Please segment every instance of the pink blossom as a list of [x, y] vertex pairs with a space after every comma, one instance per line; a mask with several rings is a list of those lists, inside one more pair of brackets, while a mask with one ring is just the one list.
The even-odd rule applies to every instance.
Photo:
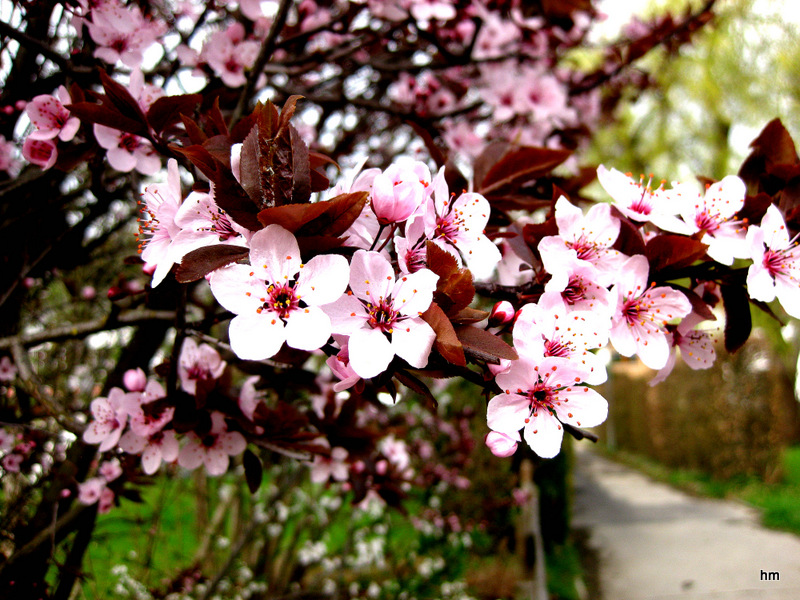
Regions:
[[381, 452], [389, 461], [393, 465], [401, 472], [405, 471], [410, 465], [410, 456], [408, 450], [408, 446], [405, 441], [397, 439], [394, 435], [388, 435], [379, 441], [378, 448]]
[[540, 242], [538, 247], [545, 269], [555, 277], [564, 277], [567, 271], [565, 268], [571, 257], [591, 265], [598, 271], [597, 278], [598, 282], [607, 285], [613, 281], [617, 271], [627, 257], [611, 247], [616, 242], [620, 229], [620, 220], [610, 215], [610, 204], [602, 203], [593, 205], [585, 216], [581, 209], [572, 204], [562, 195], [557, 201], [555, 207], [555, 217], [559, 232], [558, 236], [546, 236]]
[[26, 106], [26, 112], [36, 129], [27, 136], [31, 139], [45, 140], [57, 137], [62, 141], [68, 142], [73, 139], [80, 126], [80, 120], [76, 117], [70, 115], [70, 111], [62, 104], [71, 102], [69, 94], [64, 86], [60, 86], [57, 91], [57, 97], [47, 94], [35, 96]]
[[107, 150], [107, 159], [110, 166], [121, 172], [127, 173], [134, 169], [143, 175], [154, 175], [161, 167], [161, 160], [149, 141], [142, 137], [98, 124], [94, 124], [94, 136], [101, 147]]
[[23, 144], [22, 153], [23, 157], [29, 162], [38, 166], [45, 170], [49, 169], [55, 165], [58, 154], [56, 144], [51, 140], [40, 140], [34, 139], [29, 136]]
[[503, 18], [497, 13], [493, 11], [487, 11], [479, 2], [472, 5], [477, 8], [482, 21], [478, 35], [472, 55], [474, 59], [496, 58], [511, 52], [517, 45], [521, 36], [519, 28], [516, 24]]
[[116, 479], [122, 475], [122, 468], [118, 459], [116, 458], [102, 462], [98, 470], [99, 475], [107, 482], [110, 482]]
[[694, 370], [707, 369], [713, 365], [716, 355], [712, 338], [708, 332], [696, 329], [697, 325], [705, 319], [694, 312], [685, 317], [676, 327], [671, 327], [667, 330], [671, 333], [671, 350], [669, 358], [666, 364], [648, 384], [652, 386], [664, 381], [674, 368], [676, 361], [676, 349], [680, 349], [680, 355], [687, 366]]
[[418, 161], [407, 163], [394, 163], [374, 178], [372, 186], [371, 206], [381, 225], [403, 222], [410, 217], [426, 198], [426, 189], [430, 184], [431, 179], [430, 172], [425, 164]]
[[16, 145], [12, 142], [7, 140], [4, 136], [0, 135], [0, 171], [4, 172], [13, 177], [17, 175], [20, 169], [20, 162], [17, 156], [17, 152]]
[[224, 474], [227, 470], [229, 465], [229, 456], [235, 456], [244, 452], [247, 444], [245, 439], [240, 433], [227, 431], [224, 415], [216, 411], [211, 414], [212, 425], [209, 432], [202, 437], [194, 432], [189, 432], [186, 437], [188, 442], [180, 451], [178, 457], [178, 464], [187, 469], [195, 469], [203, 463], [209, 475], [215, 476]]
[[593, 311], [601, 311], [611, 315], [615, 301], [606, 287], [598, 282], [599, 272], [592, 264], [573, 257], [565, 262], [561, 261], [559, 255], [548, 254], [545, 263], [545, 269], [554, 273], [545, 286], [545, 293], [558, 293], [568, 311], [576, 310]]
[[106, 488], [106, 481], [101, 477], [93, 477], [79, 484], [78, 485], [78, 500], [85, 505], [90, 505], [96, 503], [100, 499], [102, 491]]
[[299, 247], [294, 235], [279, 225], [271, 225], [252, 235], [250, 247], [250, 265], [235, 264], [214, 271], [209, 278], [213, 294], [223, 307], [236, 314], [228, 327], [232, 349], [241, 359], [260, 360], [274, 356], [285, 342], [291, 347], [303, 350], [316, 350], [326, 343], [331, 333], [330, 318], [320, 307], [336, 300], [343, 294], [347, 285], [349, 271], [346, 259], [338, 255], [318, 255], [305, 264], [301, 262]]
[[682, 318], [691, 312], [691, 304], [684, 294], [669, 287], [663, 286], [656, 287], [648, 285], [649, 266], [646, 258], [641, 255], [635, 255], [627, 260], [621, 267], [617, 283], [611, 291], [618, 299], [610, 333], [610, 340], [617, 352], [625, 356], [637, 354], [644, 364], [653, 369], [661, 369], [666, 365], [670, 352], [670, 344], [667, 338], [666, 326], [670, 320]]
[[137, 5], [124, 6], [117, 1], [107, 1], [94, 5], [91, 11], [91, 21], [87, 23], [91, 38], [98, 46], [93, 55], [113, 65], [119, 61], [131, 68], [139, 67], [143, 60], [144, 53], [166, 30], [166, 24], [146, 19]]
[[132, 454], [141, 454], [143, 471], [149, 475], [155, 473], [159, 468], [162, 461], [169, 463], [177, 460], [179, 452], [179, 445], [174, 429], [158, 431], [146, 437], [140, 436], [130, 430], [125, 432], [119, 441], [119, 447], [125, 452]]
[[338, 392], [343, 391], [355, 385], [361, 378], [353, 369], [350, 365], [348, 343], [348, 337], [337, 334], [333, 334], [334, 340], [339, 344], [340, 348], [339, 352], [335, 355], [331, 356], [326, 359], [326, 364], [330, 369], [332, 373], [339, 381], [333, 385], [333, 391]]
[[484, 278], [489, 276], [501, 258], [500, 250], [484, 233], [490, 214], [490, 204], [481, 194], [465, 192], [455, 199], [450, 194], [442, 167], [433, 181], [433, 196], [428, 200], [424, 217], [425, 233], [426, 237], [461, 260], [461, 257], [476, 278]]
[[242, 385], [238, 399], [238, 404], [242, 413], [246, 416], [248, 420], [253, 421], [255, 412], [259, 403], [263, 400], [264, 394], [256, 388], [255, 384], [259, 381], [260, 377], [256, 375], [247, 378]]
[[416, 20], [426, 22], [431, 20], [442, 21], [448, 21], [456, 17], [456, 10], [452, 0], [408, 0], [411, 14]]
[[346, 460], [348, 456], [347, 449], [340, 447], [334, 447], [331, 451], [329, 457], [318, 455], [315, 456], [310, 475], [311, 481], [315, 483], [323, 483], [327, 481], [331, 478], [337, 481], [346, 481], [349, 476], [349, 466]]
[[536, 360], [552, 356], [564, 358], [572, 362], [574, 368], [581, 372], [581, 381], [594, 385], [600, 384], [606, 381], [607, 377], [605, 366], [591, 350], [601, 348], [607, 344], [611, 322], [610, 314], [599, 311], [568, 311], [558, 294], [546, 293], [540, 299], [539, 304], [527, 304], [520, 309], [513, 330], [514, 346], [517, 350]]
[[651, 188], [652, 178], [648, 179], [646, 184], [643, 174], [636, 182], [629, 174], [624, 174], [615, 169], [610, 170], [601, 165], [597, 169], [598, 180], [607, 193], [611, 196], [620, 212], [632, 220], [638, 222], [650, 222], [663, 230], [687, 235], [691, 234], [690, 228], [681, 220], [675, 216], [681, 207], [674, 201], [670, 193], [663, 189], [663, 184], [656, 189]]
[[495, 431], [490, 431], [485, 437], [485, 444], [494, 455], [501, 458], [512, 456], [516, 452], [518, 445], [521, 439], [518, 431], [513, 432], [509, 435]]
[[245, 40], [245, 28], [241, 23], [233, 22], [227, 29], [214, 32], [205, 43], [200, 54], [200, 60], [208, 64], [214, 72], [226, 86], [234, 88], [242, 86], [246, 81], [245, 70], [250, 68], [254, 64], [260, 49], [260, 43], [254, 40]]
[[166, 393], [163, 387], [156, 381], [150, 379], [142, 393], [133, 393], [127, 394], [123, 402], [123, 406], [131, 418], [130, 428], [135, 434], [145, 437], [150, 436], [163, 429], [166, 424], [171, 421], [175, 410], [175, 406], [166, 406], [162, 403], [155, 402], [166, 397]]
[[14, 452], [4, 455], [0, 464], [5, 471], [10, 473], [12, 472], [16, 473], [20, 472], [22, 463], [24, 459], [24, 455]]
[[201, 247], [220, 243], [245, 246], [253, 233], [241, 226], [229, 217], [226, 212], [218, 207], [214, 198], [213, 185], [210, 193], [192, 191], [182, 203], [175, 216], [174, 222], [180, 229], [171, 242], [169, 250], [170, 259], [175, 263], [179, 262], [186, 254]]
[[113, 387], [107, 398], [101, 397], [94, 399], [91, 404], [91, 412], [94, 420], [89, 425], [84, 432], [83, 439], [87, 444], [100, 444], [99, 451], [104, 452], [114, 447], [117, 443], [127, 422], [128, 414], [124, 407], [127, 401], [127, 395], [121, 388]]
[[167, 183], [155, 183], [146, 187], [143, 194], [144, 204], [141, 208], [142, 216], [139, 220], [139, 249], [146, 265], [154, 265], [152, 285], [154, 287], [160, 284], [169, 272], [174, 262], [174, 255], [171, 251], [171, 243], [182, 230], [176, 222], [176, 217], [182, 201], [180, 178], [177, 160], [169, 159], [167, 167]]
[[487, 422], [490, 429], [513, 438], [522, 428], [525, 440], [537, 455], [549, 459], [559, 453], [563, 436], [563, 422], [577, 427], [592, 427], [600, 424], [606, 419], [608, 408], [607, 401], [594, 390], [581, 384], [583, 373], [568, 360], [556, 357], [547, 357], [538, 362], [522, 354], [507, 373], [498, 375], [496, 381], [505, 392], [489, 400], [487, 411]]
[[747, 233], [747, 241], [753, 263], [748, 269], [747, 280], [748, 292], [753, 299], [764, 302], [770, 302], [777, 298], [786, 312], [793, 317], [800, 318], [800, 249], [795, 238], [790, 239], [784, 219], [779, 209], [771, 203], [759, 226], [751, 226]]
[[13, 381], [17, 373], [17, 369], [10, 357], [6, 355], [0, 358], [0, 382], [8, 382]]
[[389, 262], [378, 253], [358, 250], [352, 258], [350, 273], [350, 286], [352, 293], [341, 297], [338, 301], [326, 308], [332, 319], [334, 332], [349, 335], [349, 359], [351, 368], [364, 379], [374, 377], [385, 370], [396, 354], [415, 367], [420, 368], [425, 366], [436, 335], [431, 328], [420, 316], [431, 304], [438, 276], [426, 268], [395, 280], [394, 270]]
[[218, 379], [222, 374], [227, 364], [213, 347], [206, 343], [198, 345], [193, 338], [186, 338], [181, 349], [178, 371], [182, 389], [190, 394], [195, 395], [198, 381], [212, 381]]
[[700, 233], [702, 242], [708, 245], [707, 255], [721, 264], [732, 265], [735, 258], [750, 258], [745, 238], [745, 223], [732, 219], [744, 205], [746, 190], [744, 182], [737, 176], [727, 176], [721, 181], [707, 187], [704, 195], [698, 193], [688, 185], [676, 185], [669, 194], [680, 203], [682, 217], [692, 234]]
[[114, 492], [110, 488], [106, 487], [101, 490], [100, 495], [98, 502], [98, 514], [107, 514], [113, 506], [115, 497]]

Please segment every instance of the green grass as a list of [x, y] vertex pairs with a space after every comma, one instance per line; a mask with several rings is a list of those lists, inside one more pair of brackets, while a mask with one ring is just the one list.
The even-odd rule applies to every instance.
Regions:
[[619, 461], [634, 467], [657, 479], [694, 494], [717, 498], [731, 498], [745, 502], [761, 510], [762, 514], [762, 523], [767, 527], [786, 531], [800, 535], [800, 446], [786, 448], [782, 458], [782, 476], [779, 482], [767, 484], [754, 477], [740, 477], [727, 480], [715, 479], [706, 473], [680, 469], [671, 469], [644, 457], [623, 452], [616, 452], [610, 455]]

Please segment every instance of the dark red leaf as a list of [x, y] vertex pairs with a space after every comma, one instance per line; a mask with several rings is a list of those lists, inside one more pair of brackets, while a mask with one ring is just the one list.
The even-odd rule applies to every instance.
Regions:
[[126, 87], [113, 80], [102, 68], [99, 72], [101, 82], [106, 93], [106, 97], [113, 107], [115, 108], [125, 117], [140, 124], [139, 131], [124, 130], [135, 134], [147, 132], [147, 120], [137, 100], [133, 98]]
[[289, 125], [289, 132], [291, 148], [292, 176], [292, 203], [308, 203], [311, 193], [311, 178], [308, 147], [293, 125]]
[[397, 370], [394, 374], [395, 379], [408, 388], [417, 394], [426, 401], [426, 408], [432, 411], [436, 410], [438, 406], [438, 402], [425, 384], [420, 380], [406, 371], [402, 370]]
[[420, 317], [429, 324], [436, 334], [436, 338], [434, 344], [434, 348], [444, 359], [453, 364], [460, 366], [466, 366], [466, 359], [464, 353], [463, 347], [456, 334], [452, 324], [440, 307], [434, 302]]
[[434, 294], [434, 299], [444, 312], [449, 315], [456, 313], [465, 308], [472, 302], [475, 292], [471, 273], [468, 269], [460, 267], [455, 258], [432, 242], [428, 241], [426, 245], [426, 266], [439, 276], [436, 290]]
[[192, 251], [184, 256], [176, 272], [176, 279], [181, 283], [187, 283], [199, 280], [212, 271], [247, 257], [249, 253], [248, 249], [239, 246], [224, 244], [202, 247]]
[[264, 209], [258, 213], [258, 218], [261, 224], [265, 226], [276, 224], [280, 225], [289, 231], [293, 233], [297, 232], [302, 226], [323, 214], [329, 208], [326, 203], [321, 202], [310, 204], [300, 204], [296, 205], [292, 204]]
[[243, 455], [243, 465], [247, 484], [251, 494], [255, 494], [260, 487], [263, 479], [263, 469], [261, 461], [256, 454], [249, 449], [246, 449]]
[[310, 236], [321, 235], [337, 237], [342, 236], [356, 220], [361, 213], [366, 203], [368, 196], [368, 192], [356, 192], [339, 195], [330, 200], [317, 203], [326, 205], [325, 212], [305, 225], [296, 233], [300, 236]]
[[646, 244], [645, 253], [650, 264], [651, 278], [654, 273], [667, 269], [676, 269], [688, 266], [706, 255], [707, 245], [699, 241], [689, 237], [671, 234], [660, 234], [650, 239]]
[[727, 351], [733, 353], [743, 346], [749, 337], [752, 327], [749, 298], [746, 288], [742, 285], [721, 284], [720, 290], [726, 315], [726, 320], [724, 332], [724, 344]]
[[524, 147], [513, 147], [503, 155], [501, 159], [489, 169], [482, 181], [478, 192], [486, 196], [495, 193], [507, 192], [514, 188], [550, 172], [557, 166], [565, 161], [572, 153], [572, 151], [522, 146]]
[[632, 223], [614, 207], [612, 205], [612, 214], [620, 219], [620, 232], [613, 248], [629, 256], [637, 254], [645, 254], [645, 244], [641, 234], [637, 226]]
[[84, 123], [95, 123], [123, 131], [139, 135], [146, 132], [146, 127], [139, 121], [129, 118], [125, 116], [114, 108], [103, 104], [98, 104], [90, 102], [80, 102], [68, 105], [67, 106], [71, 113], [76, 116]]
[[499, 364], [500, 359], [517, 360], [518, 356], [514, 349], [497, 336], [485, 330], [470, 326], [460, 326], [455, 328], [456, 335], [461, 343], [466, 354], [484, 361], [495, 364]]
[[160, 134], [176, 123], [181, 122], [183, 116], [192, 116], [203, 97], [199, 94], [186, 94], [184, 95], [167, 96], [156, 99], [147, 111], [147, 119], [150, 125], [156, 133]]

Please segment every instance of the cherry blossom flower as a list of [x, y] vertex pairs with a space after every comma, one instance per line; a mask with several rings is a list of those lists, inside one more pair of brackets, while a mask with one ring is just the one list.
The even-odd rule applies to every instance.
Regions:
[[536, 360], [551, 356], [561, 357], [571, 361], [582, 374], [581, 380], [592, 385], [597, 385], [606, 381], [607, 375], [604, 363], [591, 350], [601, 348], [607, 344], [611, 321], [610, 314], [602, 311], [568, 311], [558, 294], [544, 293], [537, 304], [527, 304], [520, 309], [515, 322], [513, 332], [514, 347], [519, 351]]
[[141, 208], [143, 217], [139, 221], [139, 249], [146, 264], [155, 266], [151, 285], [155, 287], [159, 285], [169, 272], [175, 261], [170, 249], [172, 241], [182, 230], [175, 220], [182, 201], [180, 178], [177, 161], [171, 158], [168, 162], [167, 182], [163, 183], [155, 183], [146, 187], [143, 194], [144, 204]]
[[95, 123], [94, 128], [95, 137], [101, 147], [107, 150], [107, 159], [109, 164], [118, 171], [125, 173], [135, 170], [143, 175], [154, 175], [161, 167], [161, 161], [150, 142], [143, 137]]
[[246, 246], [253, 233], [241, 226], [229, 217], [226, 212], [218, 207], [214, 198], [213, 185], [211, 191], [207, 193], [192, 191], [180, 206], [174, 218], [174, 224], [181, 229], [172, 239], [169, 250], [170, 259], [175, 263], [179, 262], [186, 254], [198, 248], [219, 243]]
[[166, 397], [166, 393], [163, 387], [157, 381], [151, 380], [147, 382], [144, 392], [127, 394], [123, 401], [123, 407], [130, 417], [130, 429], [137, 435], [145, 437], [150, 436], [162, 430], [166, 424], [172, 420], [175, 410], [175, 406], [166, 406], [162, 403], [155, 403], [155, 401]]
[[144, 52], [166, 32], [166, 23], [145, 19], [137, 5], [125, 6], [118, 2], [107, 1], [94, 5], [91, 11], [91, 20], [87, 24], [91, 38], [98, 46], [93, 55], [111, 64], [121, 62], [131, 68], [140, 66], [144, 57]]
[[346, 461], [348, 454], [347, 449], [337, 446], [330, 450], [330, 456], [326, 456], [316, 455], [311, 469], [310, 476], [311, 481], [315, 483], [323, 483], [327, 481], [331, 478], [337, 481], [346, 481], [349, 477], [349, 466]]
[[224, 474], [227, 470], [229, 465], [229, 456], [235, 456], [244, 452], [247, 442], [239, 432], [228, 432], [223, 413], [215, 411], [211, 413], [212, 426], [209, 432], [202, 437], [194, 432], [189, 432], [186, 437], [188, 442], [180, 451], [178, 457], [178, 465], [188, 469], [194, 469], [203, 464], [209, 475], [215, 476]]
[[7, 140], [4, 136], [0, 135], [0, 172], [4, 172], [13, 177], [17, 175], [20, 169], [21, 164], [17, 156], [17, 152], [16, 145], [12, 142]]
[[128, 414], [125, 409], [128, 394], [121, 389], [114, 386], [109, 393], [108, 398], [100, 397], [93, 400], [90, 407], [93, 419], [84, 432], [83, 439], [87, 444], [99, 444], [99, 451], [104, 452], [114, 447], [117, 443], [127, 422]]
[[642, 175], [637, 183], [629, 174], [624, 174], [615, 169], [608, 169], [601, 164], [597, 170], [598, 180], [607, 193], [614, 199], [616, 207], [626, 216], [636, 222], [650, 222], [666, 231], [688, 235], [692, 232], [685, 222], [675, 216], [680, 208], [679, 203], [673, 201], [672, 195], [660, 186], [656, 189], [651, 188], [651, 178], [646, 184]]
[[741, 221], [733, 220], [734, 215], [744, 206], [746, 191], [744, 182], [738, 176], [727, 176], [723, 180], [707, 187], [704, 195], [698, 193], [688, 185], [675, 185], [669, 193], [681, 203], [681, 216], [688, 226], [690, 234], [702, 233], [701, 241], [708, 245], [707, 255], [721, 264], [731, 265], [735, 258], [750, 258], [745, 238], [745, 224]]
[[106, 488], [106, 481], [101, 477], [93, 477], [79, 484], [78, 485], [78, 501], [85, 505], [90, 505], [96, 503], [100, 499], [102, 491]]
[[242, 23], [234, 22], [229, 25], [227, 29], [214, 32], [205, 43], [199, 57], [200, 61], [207, 63], [226, 86], [236, 88], [244, 85], [246, 81], [245, 70], [253, 66], [260, 49], [260, 43], [254, 40], [245, 40], [245, 29]]
[[557, 269], [550, 259], [554, 256], [548, 253], [548, 258], [545, 262], [545, 268], [549, 273], [552, 268], [555, 272], [545, 286], [545, 293], [558, 293], [568, 311], [576, 310], [595, 311], [601, 311], [611, 315], [615, 301], [606, 287], [598, 283], [599, 271], [590, 263], [573, 258], [566, 262], [560, 261], [555, 262], [561, 266]]
[[566, 272], [565, 265], [571, 256], [590, 264], [598, 270], [597, 281], [605, 285], [609, 285], [626, 256], [611, 248], [618, 238], [620, 227], [619, 219], [611, 215], [611, 205], [604, 203], [593, 205], [585, 216], [581, 209], [572, 204], [562, 195], [557, 201], [555, 207], [555, 217], [559, 232], [558, 236], [546, 236], [539, 242], [538, 249], [545, 268], [554, 278], [565, 277]]
[[326, 308], [332, 319], [334, 332], [349, 335], [348, 344], [350, 367], [364, 379], [373, 377], [386, 370], [395, 354], [415, 367], [420, 368], [425, 366], [436, 335], [431, 328], [420, 316], [431, 304], [438, 276], [428, 269], [423, 269], [395, 280], [394, 270], [389, 262], [377, 252], [357, 250], [351, 262], [350, 285], [352, 293], [341, 297], [338, 301]]
[[12, 473], [17, 473], [21, 471], [21, 466], [24, 459], [24, 455], [14, 452], [4, 455], [0, 462], [0, 466], [7, 472]]
[[448, 21], [456, 17], [456, 10], [452, 0], [408, 0], [411, 14], [416, 20], [426, 22], [431, 20], [442, 21]]
[[800, 318], [800, 249], [795, 238], [790, 239], [784, 219], [779, 209], [774, 205], [770, 205], [759, 226], [751, 226], [747, 233], [747, 241], [753, 263], [748, 269], [747, 286], [751, 298], [764, 302], [770, 302], [777, 298], [786, 312], [793, 317]]
[[340, 348], [339, 352], [335, 355], [331, 356], [326, 359], [326, 364], [330, 369], [332, 373], [339, 381], [333, 385], [333, 391], [338, 392], [343, 391], [352, 387], [361, 380], [361, 377], [354, 371], [350, 365], [348, 344], [348, 340], [347, 336], [337, 334], [333, 334], [334, 340], [339, 344]]
[[6, 355], [0, 358], [0, 382], [8, 382], [13, 381], [17, 373], [17, 369], [10, 357]]
[[670, 352], [670, 345], [667, 335], [666, 327], [669, 321], [683, 317], [691, 312], [691, 304], [684, 294], [666, 286], [655, 287], [648, 285], [649, 266], [646, 258], [642, 255], [635, 255], [627, 260], [620, 269], [617, 283], [611, 291], [618, 299], [610, 333], [610, 340], [617, 352], [625, 356], [637, 354], [644, 364], [653, 369], [661, 369], [666, 365]]
[[176, 461], [180, 450], [174, 429], [158, 431], [148, 436], [140, 436], [130, 430], [123, 434], [119, 442], [119, 447], [125, 452], [142, 456], [142, 467], [144, 472], [149, 475], [155, 473], [159, 468], [162, 461], [169, 463]]
[[110, 482], [116, 479], [122, 475], [122, 468], [118, 459], [113, 459], [102, 462], [98, 469], [98, 473], [106, 482]]
[[72, 116], [69, 110], [65, 107], [64, 103], [70, 104], [71, 100], [66, 88], [62, 85], [58, 89], [55, 96], [45, 94], [34, 97], [26, 106], [26, 112], [36, 130], [30, 133], [28, 137], [35, 140], [45, 140], [57, 137], [62, 141], [67, 142], [73, 139], [80, 127], [80, 120], [76, 117]]
[[671, 326], [667, 328], [671, 336], [671, 350], [669, 358], [666, 364], [648, 384], [652, 386], [664, 381], [672, 371], [676, 363], [676, 349], [680, 349], [680, 355], [687, 366], [694, 370], [707, 369], [713, 365], [716, 355], [712, 337], [708, 332], [696, 329], [697, 325], [706, 319], [692, 312], [676, 326]]
[[29, 136], [23, 144], [22, 155], [27, 161], [40, 167], [44, 170], [50, 169], [56, 162], [58, 154], [56, 144], [51, 140], [37, 140]]
[[560, 451], [563, 435], [563, 423], [578, 427], [593, 427], [606, 420], [608, 408], [606, 400], [594, 390], [581, 384], [583, 373], [568, 360], [557, 357], [548, 357], [538, 361], [520, 353], [520, 359], [514, 362], [508, 373], [499, 374], [496, 379], [497, 383], [505, 392], [490, 399], [487, 410], [487, 422], [490, 429], [517, 440], [519, 430], [523, 429], [524, 438], [536, 454], [544, 458], [552, 458]]
[[348, 283], [349, 270], [346, 259], [338, 255], [318, 255], [304, 265], [301, 261], [299, 248], [295, 236], [279, 225], [270, 225], [254, 234], [250, 242], [250, 265], [235, 264], [214, 271], [209, 278], [213, 294], [223, 307], [236, 314], [229, 325], [229, 334], [233, 351], [242, 359], [261, 360], [274, 356], [285, 342], [291, 347], [302, 350], [316, 350], [326, 343], [331, 333], [330, 317], [319, 307], [337, 300], [344, 292]]
[[383, 172], [375, 176], [372, 184], [371, 207], [381, 225], [403, 222], [412, 215], [426, 198], [426, 189], [430, 184], [431, 178], [429, 169], [424, 163], [417, 161], [407, 163], [395, 162]]
[[182, 389], [192, 395], [196, 395], [198, 382], [212, 381], [219, 378], [227, 365], [221, 358], [218, 352], [209, 344], [197, 344], [193, 338], [186, 338], [181, 349], [178, 370]]
[[450, 194], [442, 167], [433, 181], [433, 193], [427, 204], [424, 217], [425, 233], [426, 237], [455, 256], [459, 261], [463, 259], [476, 278], [481, 279], [489, 276], [501, 258], [500, 250], [484, 233], [490, 214], [490, 204], [481, 194], [465, 192], [455, 199]]

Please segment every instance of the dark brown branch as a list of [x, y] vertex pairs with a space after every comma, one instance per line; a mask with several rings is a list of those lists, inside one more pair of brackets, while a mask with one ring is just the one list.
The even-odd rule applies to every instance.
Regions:
[[261, 47], [260, 52], [257, 58], [242, 90], [236, 107], [232, 114], [231, 123], [235, 124], [243, 114], [245, 109], [251, 98], [257, 82], [262, 73], [264, 67], [271, 57], [275, 49], [278, 37], [285, 24], [292, 1], [290, 0], [281, 0], [278, 11], [271, 25], [267, 35]]

